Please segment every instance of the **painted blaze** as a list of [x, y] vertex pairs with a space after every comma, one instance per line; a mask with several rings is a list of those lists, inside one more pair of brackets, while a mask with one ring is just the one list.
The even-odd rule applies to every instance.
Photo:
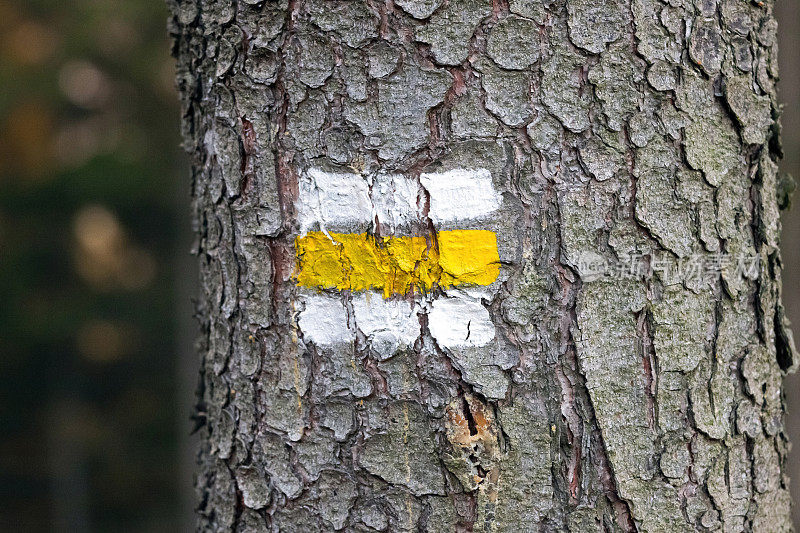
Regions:
[[[295, 240], [296, 265], [295, 274], [306, 308], [300, 315], [299, 324], [305, 338], [323, 346], [352, 341], [354, 333], [345, 316], [347, 310], [339, 300], [338, 291], [353, 293], [356, 327], [366, 334], [373, 332], [373, 345], [395, 349], [404, 344], [411, 344], [419, 335], [418, 311], [428, 314], [430, 331], [442, 348], [482, 346], [494, 339], [495, 333], [489, 313], [482, 303], [480, 291], [497, 280], [500, 270], [497, 237], [493, 231], [457, 226], [471, 226], [500, 208], [501, 198], [494, 188], [490, 172], [484, 169], [457, 169], [444, 172], [422, 174], [419, 180], [398, 174], [378, 174], [370, 176], [311, 169], [301, 176], [297, 206], [301, 234]], [[435, 230], [422, 235], [413, 228], [430, 228], [430, 222]]]

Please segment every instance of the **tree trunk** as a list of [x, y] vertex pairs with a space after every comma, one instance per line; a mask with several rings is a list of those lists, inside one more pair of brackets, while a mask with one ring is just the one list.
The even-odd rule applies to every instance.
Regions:
[[645, 531], [788, 531], [790, 526], [781, 380], [797, 360], [780, 299], [779, 207], [786, 203], [784, 181], [778, 174], [775, 25], [771, 2], [657, 0], [334, 0], [171, 0], [186, 144], [193, 157], [195, 218], [203, 293], [198, 302], [202, 372], [197, 418], [204, 438], [197, 484], [201, 531]]

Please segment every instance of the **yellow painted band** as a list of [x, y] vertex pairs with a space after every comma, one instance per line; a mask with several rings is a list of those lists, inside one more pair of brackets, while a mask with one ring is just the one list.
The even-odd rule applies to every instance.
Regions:
[[428, 290], [435, 285], [444, 288], [466, 284], [489, 285], [499, 276], [499, 258], [495, 233], [487, 230], [454, 230], [437, 232], [435, 245], [430, 245], [425, 236], [399, 236], [377, 237], [366, 233], [356, 234], [329, 233], [330, 237], [321, 232], [311, 232], [294, 240], [297, 263], [296, 277], [299, 286], [357, 291], [370, 289], [381, 290], [385, 298], [394, 294], [406, 294], [414, 290]]

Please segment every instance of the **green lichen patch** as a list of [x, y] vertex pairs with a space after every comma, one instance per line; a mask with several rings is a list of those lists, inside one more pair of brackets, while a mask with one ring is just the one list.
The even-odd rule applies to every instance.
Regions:
[[532, 66], [540, 57], [539, 28], [534, 22], [521, 17], [509, 16], [496, 24], [490, 31], [487, 43], [487, 54], [501, 67], [505, 69], [522, 70]]
[[415, 36], [418, 41], [430, 44], [435, 61], [443, 65], [459, 65], [467, 59], [470, 39], [476, 30], [480, 22], [491, 14], [493, 4], [487, 0], [464, 0], [457, 3], [453, 2], [438, 11], [429, 18], [424, 25], [416, 29]]
[[387, 429], [366, 439], [357, 463], [366, 470], [392, 484], [404, 486], [415, 495], [433, 494], [444, 495], [444, 477], [439, 465], [433, 432], [428, 423], [426, 414], [417, 404], [409, 402], [398, 402], [390, 405], [388, 409], [388, 424]]

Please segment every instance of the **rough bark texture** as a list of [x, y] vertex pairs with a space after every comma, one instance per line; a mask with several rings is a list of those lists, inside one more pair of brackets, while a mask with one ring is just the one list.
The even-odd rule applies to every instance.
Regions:
[[[781, 378], [797, 361], [780, 300], [779, 206], [785, 203], [775, 161], [780, 157], [775, 86], [777, 65], [772, 1], [714, 0], [365, 0], [171, 0], [186, 144], [194, 159], [194, 202], [203, 293], [198, 301], [203, 367], [197, 415], [204, 438], [198, 480], [200, 529], [218, 531], [741, 531], [790, 530]], [[496, 232], [501, 263], [500, 276], [476, 301], [488, 311], [495, 333], [489, 345], [445, 348], [428, 321], [444, 291], [408, 295], [420, 329], [410, 345], [384, 357], [375, 336], [357, 321], [356, 293], [329, 291], [327, 297], [345, 307], [351, 342], [330, 346], [307, 337], [301, 325], [309, 291], [297, 288], [295, 255], [301, 183], [313, 168], [368, 177], [392, 172], [416, 180], [420, 219], [339, 230], [424, 236], [435, 248], [437, 227], [422, 174], [462, 168], [487, 169], [503, 202], [479, 227]], [[654, 263], [675, 264], [698, 256], [724, 259], [703, 279], [671, 276]], [[650, 269], [598, 277], [595, 264], [625, 262], [638, 255]], [[740, 271], [723, 260], [744, 255], [757, 257], [756, 271]], [[400, 193], [390, 186], [379, 195], [390, 202]]]

